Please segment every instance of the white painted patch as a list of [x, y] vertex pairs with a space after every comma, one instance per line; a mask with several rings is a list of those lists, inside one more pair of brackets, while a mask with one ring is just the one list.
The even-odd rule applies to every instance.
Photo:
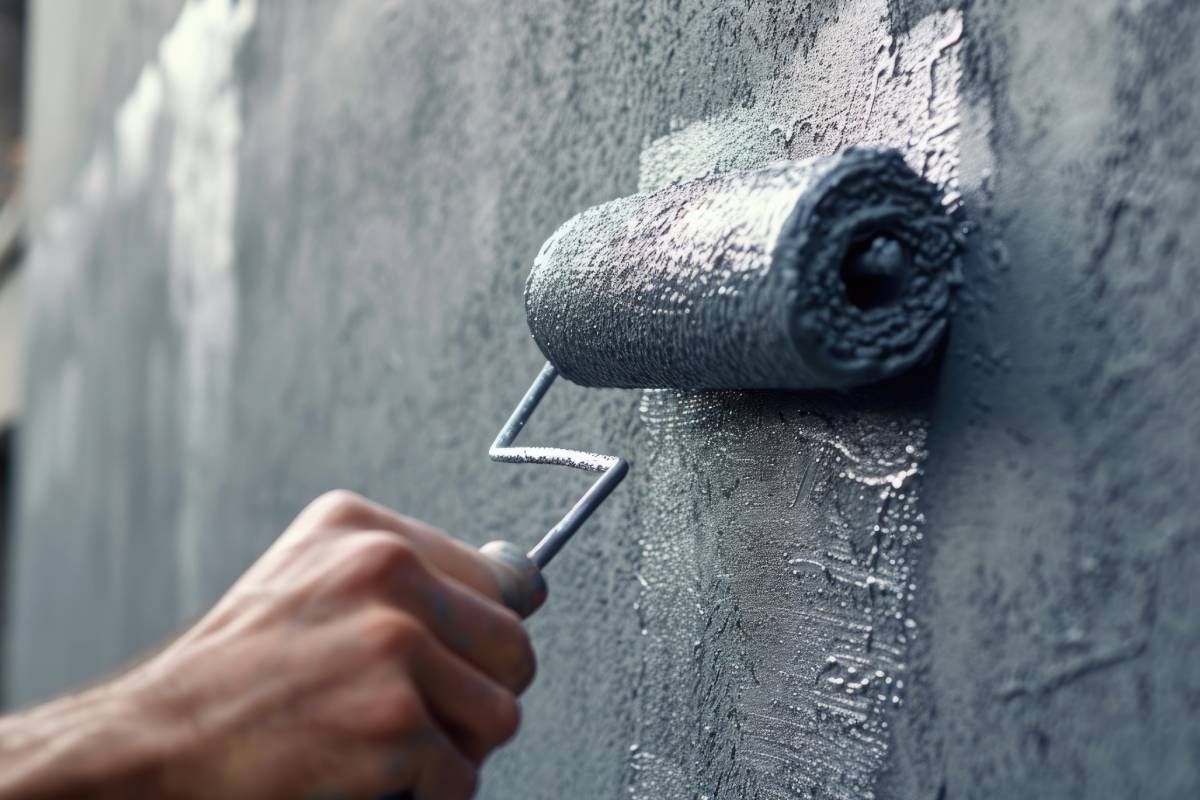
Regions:
[[[782, 78], [769, 104], [776, 128], [791, 157], [799, 159], [829, 154], [858, 143], [882, 143], [903, 151], [914, 169], [945, 188], [952, 202], [957, 200], [959, 152], [962, 14], [958, 9], [926, 16], [898, 41], [888, 34], [882, 21], [888, 19], [884, 0], [861, 0], [839, 16], [839, 20], [823, 28], [806, 60], [797, 58], [788, 76]], [[815, 90], [811, 78], [814, 67], [823, 70], [821, 89]], [[872, 77], [865, 85], [859, 76], [865, 73]]]
[[914, 169], [945, 188], [957, 200], [959, 154], [962, 12], [953, 10], [925, 17], [898, 41], [886, 32], [887, 0], [857, 0], [820, 30], [806, 57], [800, 53], [782, 76], [758, 87], [754, 108], [736, 107], [710, 118], [695, 121], [644, 145], [640, 160], [640, 191], [647, 191], [668, 183], [716, 172], [750, 168], [782, 158], [802, 159], [836, 153], [854, 144], [883, 144], [902, 150]]
[[644, 143], [639, 160], [639, 191], [650, 191], [673, 182], [726, 172], [752, 169], [785, 157], [786, 153], [775, 130], [762, 122], [761, 115], [754, 109], [737, 108], [712, 119], [695, 121], [670, 134]]

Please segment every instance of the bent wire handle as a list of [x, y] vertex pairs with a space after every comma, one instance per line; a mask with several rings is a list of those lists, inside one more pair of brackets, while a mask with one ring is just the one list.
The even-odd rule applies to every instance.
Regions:
[[[550, 529], [542, 539], [527, 555], [539, 570], [545, 566], [622, 480], [628, 472], [628, 462], [619, 457], [551, 447], [531, 447], [511, 446], [558, 375], [556, 368], [548, 361], [499, 433], [489, 450], [491, 460], [504, 463], [545, 464], [565, 466], [602, 474], [557, 524]], [[407, 791], [384, 796], [379, 800], [413, 800], [413, 793]]]
[[499, 433], [489, 450], [489, 457], [496, 462], [512, 463], [560, 465], [602, 474], [558, 523], [549, 530], [538, 544], [529, 551], [528, 556], [540, 570], [545, 566], [622, 480], [628, 472], [628, 462], [619, 457], [552, 447], [525, 447], [512, 445], [536, 408], [558, 375], [557, 369], [548, 361]]

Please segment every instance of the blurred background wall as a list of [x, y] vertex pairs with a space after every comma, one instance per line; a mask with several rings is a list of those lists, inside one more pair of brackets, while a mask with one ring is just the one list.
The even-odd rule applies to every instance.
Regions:
[[633, 459], [632, 478], [551, 568], [552, 601], [530, 624], [542, 661], [519, 738], [487, 767], [483, 796], [709, 798], [1195, 797], [1200, 789], [1200, 584], [1197, 264], [1200, 6], [1187, 0], [839, 0], [471, 1], [40, 0], [1, 14], [0, 187], [14, 213], [0, 293], [0, 421], [17, 435], [14, 526], [6, 537], [5, 702], [18, 707], [116, 668], [202, 613], [312, 496], [335, 485], [355, 489], [478, 543], [499, 536], [530, 543], [584, 484], [559, 470], [490, 465], [485, 448], [540, 364], [523, 319], [522, 282], [540, 243], [569, 215], [594, 203], [697, 174], [828, 153], [861, 141], [892, 143], [949, 192], [972, 241], [955, 325], [942, 362], [888, 390], [841, 396], [556, 390], [527, 432], [530, 440], [598, 447]]
[[[21, 175], [24, 164], [24, 91], [27, 26], [27, 13], [23, 0], [4, 0], [0, 5], [0, 570], [8, 576], [7, 556], [11, 535], [14, 433], [20, 411], [24, 337], [24, 310], [23, 275], [19, 268], [24, 249], [24, 204], [21, 189]], [[5, 598], [0, 599], [0, 641], [7, 621]], [[0, 665], [0, 682], [3, 678], [3, 669]]]

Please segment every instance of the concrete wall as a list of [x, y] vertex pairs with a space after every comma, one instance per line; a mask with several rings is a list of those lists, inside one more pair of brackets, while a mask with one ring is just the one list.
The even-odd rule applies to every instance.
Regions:
[[314, 493], [345, 485], [479, 542], [498, 535], [530, 543], [584, 484], [561, 470], [490, 465], [484, 449], [539, 365], [524, 325], [520, 290], [533, 254], [562, 219], [588, 205], [688, 175], [834, 151], [859, 141], [889, 141], [960, 198], [972, 241], [956, 322], [942, 363], [891, 388], [849, 396], [556, 390], [529, 430], [530, 440], [598, 447], [633, 459], [631, 479], [551, 568], [552, 602], [530, 624], [543, 661], [519, 739], [488, 766], [484, 796], [708, 798], [1194, 797], [1200, 789], [1200, 599], [1196, 479], [1200, 474], [1197, 228], [1200, 6], [1185, 0], [686, 2], [266, 2], [113, 0], [90, 4], [35, 3], [30, 176], [37, 238], [29, 260], [30, 348], [8, 659], [9, 698], [21, 704], [113, 668], [209, 605]]

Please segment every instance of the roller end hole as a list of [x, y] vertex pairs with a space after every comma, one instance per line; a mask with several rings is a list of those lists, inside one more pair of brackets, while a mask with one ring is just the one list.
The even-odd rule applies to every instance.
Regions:
[[889, 237], [881, 235], [861, 240], [853, 244], [846, 253], [841, 269], [841, 277], [849, 302], [859, 308], [866, 310], [891, 305], [902, 296], [909, 260], [908, 252], [901, 243]]

